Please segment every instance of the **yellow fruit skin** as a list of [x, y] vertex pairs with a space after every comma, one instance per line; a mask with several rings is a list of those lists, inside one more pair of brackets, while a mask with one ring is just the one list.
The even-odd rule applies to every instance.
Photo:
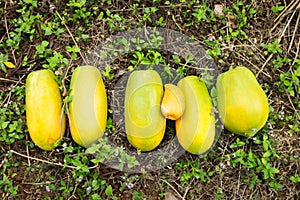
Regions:
[[185, 107], [185, 98], [183, 94], [183, 93], [179, 87], [173, 84], [165, 84], [164, 87], [165, 90], [164, 91], [163, 99], [161, 103], [161, 111], [163, 115], [164, 116], [168, 119], [172, 120], [176, 120], [181, 117], [184, 111]]
[[48, 70], [38, 70], [30, 73], [26, 80], [26, 97], [25, 101], [26, 105], [26, 117], [28, 129], [31, 138], [35, 144], [39, 147], [44, 150], [50, 150], [54, 149], [56, 143], [59, 139], [63, 137], [65, 131], [66, 123], [65, 115], [63, 114], [62, 105], [62, 100], [58, 84], [55, 80], [55, 77], [52, 71]]
[[185, 110], [181, 118], [175, 121], [176, 128], [176, 132], [178, 140], [182, 147], [190, 153], [199, 155], [204, 153], [208, 151], [212, 145], [215, 137], [215, 118], [213, 114], [212, 104], [210, 96], [205, 83], [200, 80], [197, 76], [188, 76], [178, 81], [178, 87], [182, 90], [185, 97], [186, 103]]
[[217, 91], [218, 95], [217, 100], [218, 104], [218, 108], [222, 123], [224, 124], [225, 128], [234, 133], [244, 136], [249, 137], [253, 137], [259, 129], [260, 129], [264, 126], [268, 118], [268, 100], [266, 95], [260, 86], [255, 77], [253, 73], [248, 69], [244, 67], [236, 67], [236, 68], [220, 74], [217, 80]]
[[127, 137], [128, 140], [134, 147], [143, 151], [151, 151], [159, 145], [163, 138], [165, 130], [166, 124], [166, 119], [162, 115], [160, 109], [160, 105], [163, 95], [163, 88], [162, 81], [160, 77], [156, 71], [152, 70], [136, 70], [131, 73], [128, 80], [125, 93], [125, 103], [124, 105], [125, 125]]
[[84, 147], [88, 147], [95, 143], [98, 139], [102, 137], [105, 131], [107, 118], [107, 99], [105, 87], [102, 78], [100, 71], [96, 67], [90, 66], [82, 66], [76, 68], [73, 73], [71, 78], [70, 93], [72, 100], [69, 104], [70, 120], [70, 128], [73, 140], [78, 144]]

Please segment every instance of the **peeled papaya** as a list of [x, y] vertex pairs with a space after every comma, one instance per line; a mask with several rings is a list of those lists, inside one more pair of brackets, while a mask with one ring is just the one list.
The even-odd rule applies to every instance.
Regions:
[[52, 71], [45, 69], [31, 72], [28, 76], [26, 80], [26, 96], [25, 100], [26, 108], [26, 119], [29, 133], [31, 138], [35, 144], [39, 147], [44, 150], [51, 150], [55, 148], [55, 145], [58, 140], [63, 137], [65, 131], [66, 123], [65, 115], [63, 113], [62, 104], [62, 100], [58, 84], [55, 80], [55, 77]]
[[106, 127], [107, 113], [107, 101], [106, 90], [102, 78], [100, 71], [96, 67], [90, 66], [81, 66], [76, 68], [72, 74], [70, 88], [70, 96], [73, 98], [69, 104], [69, 115], [70, 113], [69, 121], [71, 134], [74, 141], [78, 144], [84, 147], [88, 147], [90, 146], [103, 136]]
[[178, 86], [169, 83], [164, 85], [164, 93], [163, 98], [161, 104], [161, 111], [162, 113], [167, 119], [176, 120], [181, 117], [184, 111], [185, 107], [185, 98], [182, 91], [181, 90]]
[[160, 109], [160, 105], [163, 95], [163, 86], [162, 81], [159, 75], [156, 71], [152, 70], [136, 70], [131, 73], [128, 79], [126, 87], [124, 107], [125, 127], [128, 141], [136, 148], [144, 151], [148, 151], [152, 150], [158, 146], [162, 140], [164, 135], [166, 124], [166, 119], [161, 113]]
[[218, 108], [221, 120], [225, 127], [227, 129], [232, 132], [243, 136], [250, 137], [254, 136], [258, 130], [260, 130], [265, 124], [267, 120], [268, 116], [268, 100], [266, 95], [259, 84], [254, 75], [248, 68], [244, 67], [237, 67], [219, 75], [216, 86], [217, 86], [217, 95]]
[[204, 82], [200, 80], [197, 76], [188, 76], [178, 81], [178, 86], [183, 92], [186, 101], [185, 110], [182, 116], [175, 122], [176, 134], [179, 142], [184, 149], [193, 154], [199, 155], [204, 153], [208, 151], [212, 145], [215, 137], [215, 118], [213, 113], [213, 109], [211, 99], [207, 88]]

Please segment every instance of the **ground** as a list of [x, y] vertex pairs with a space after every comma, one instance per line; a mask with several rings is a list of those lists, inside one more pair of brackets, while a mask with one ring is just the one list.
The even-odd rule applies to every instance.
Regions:
[[[300, 199], [300, 139], [299, 116], [300, 64], [299, 53], [300, 45], [299, 20], [299, 0], [276, 0], [254, 1], [247, 0], [229, 1], [210, 1], [182, 0], [174, 1], [154, 0], [150, 1], [132, 0], [128, 1], [82, 0], [44, 1], [30, 0], [10, 1], [1, 1], [0, 12], [0, 136], [0, 199], [7, 199]], [[122, 149], [135, 151], [114, 119], [113, 103], [111, 99], [120, 76], [141, 63], [159, 64], [183, 75], [200, 75], [187, 58], [174, 56], [171, 52], [163, 52], [158, 49], [139, 49], [117, 59], [102, 71], [103, 79], [108, 94], [109, 110], [106, 137], [112, 140], [119, 145], [116, 149], [105, 146], [105, 140], [101, 142], [102, 154], [97, 157], [90, 153], [98, 150], [82, 148], [72, 140], [68, 125], [64, 138], [53, 151], [44, 151], [37, 147], [30, 138], [26, 124], [25, 87], [26, 77], [30, 72], [44, 68], [55, 72], [65, 104], [72, 100], [68, 97], [69, 87], [72, 71], [83, 63], [90, 53], [107, 39], [123, 31], [148, 27], [159, 27], [174, 30], [191, 38], [204, 48], [207, 55], [215, 61], [219, 74], [237, 66], [245, 66], [253, 72], [268, 98], [269, 104], [269, 118], [264, 127], [252, 138], [246, 138], [230, 132], [224, 129], [210, 152], [203, 156], [193, 155], [187, 152], [171, 163], [155, 171], [139, 173], [121, 171], [119, 165], [107, 165], [102, 162], [117, 151], [121, 157], [119, 162], [134, 164], [136, 160], [123, 153]], [[172, 122], [168, 122], [167, 132], [161, 145], [166, 146], [175, 136]]]

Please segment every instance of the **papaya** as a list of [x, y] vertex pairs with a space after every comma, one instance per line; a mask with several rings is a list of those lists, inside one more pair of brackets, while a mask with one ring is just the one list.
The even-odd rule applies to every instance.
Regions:
[[76, 68], [72, 74], [71, 78], [70, 89], [70, 93], [71, 101], [69, 104], [69, 122], [71, 134], [74, 141], [78, 144], [84, 147], [88, 147], [90, 146], [103, 136], [106, 127], [107, 115], [107, 101], [106, 90], [102, 78], [100, 71], [96, 67], [86, 65], [88, 66], [81, 66]]
[[29, 74], [26, 79], [26, 95], [25, 99], [26, 109], [26, 121], [30, 137], [35, 144], [40, 148], [44, 150], [53, 150], [58, 140], [62, 138], [65, 132], [66, 123], [66, 119], [62, 107], [62, 99], [59, 88], [58, 84], [55, 80], [55, 76], [52, 71], [46, 69], [34, 71]]
[[253, 137], [265, 124], [268, 118], [268, 100], [266, 95], [252, 72], [248, 68], [244, 67], [237, 67], [219, 75], [216, 85], [217, 91], [217, 96], [218, 110], [220, 115], [221, 121], [224, 125], [226, 129], [234, 133], [247, 137]]
[[189, 152], [193, 154], [199, 155], [204, 153], [208, 151], [213, 144], [215, 137], [215, 120], [212, 103], [208, 90], [204, 82], [200, 80], [198, 76], [187, 76], [179, 81], [177, 85], [182, 91], [185, 97], [185, 109], [183, 115], [179, 119], [175, 121], [176, 134], [179, 142], [184, 149]]
[[125, 126], [127, 138], [130, 144], [136, 148], [142, 151], [150, 151], [157, 147], [161, 142], [163, 138], [166, 126], [166, 119], [161, 113], [160, 109], [160, 105], [163, 95], [163, 86], [162, 81], [159, 75], [156, 71], [152, 70], [134, 70], [129, 76], [126, 87], [125, 93], [124, 110]]
[[173, 84], [172, 84], [169, 83], [164, 85], [164, 93], [163, 98], [161, 104], [161, 111], [164, 117], [171, 120], [176, 120], [181, 117], [184, 111], [185, 107], [185, 98], [183, 94], [183, 93], [179, 87]]

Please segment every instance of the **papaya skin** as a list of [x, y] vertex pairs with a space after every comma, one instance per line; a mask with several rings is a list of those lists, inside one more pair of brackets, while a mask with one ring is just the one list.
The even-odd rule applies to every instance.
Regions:
[[161, 105], [161, 111], [163, 115], [164, 116], [168, 119], [172, 120], [176, 120], [181, 117], [184, 111], [185, 107], [185, 98], [183, 94], [183, 93], [179, 87], [173, 84], [165, 84], [164, 87], [164, 92], [163, 99]]
[[65, 132], [66, 123], [66, 119], [62, 107], [62, 100], [58, 84], [55, 80], [55, 77], [52, 71], [45, 69], [31, 72], [28, 76], [26, 80], [26, 96], [25, 100], [26, 108], [26, 120], [29, 133], [31, 138], [36, 145], [41, 149], [50, 151], [54, 149], [56, 144], [58, 140], [62, 138]]
[[78, 144], [84, 147], [88, 147], [90, 146], [103, 136], [106, 127], [107, 115], [107, 99], [105, 87], [102, 78], [100, 71], [96, 67], [90, 66], [80, 66], [75, 69], [72, 75], [70, 89], [71, 89], [70, 96], [72, 97], [72, 101], [69, 104], [69, 121], [71, 133], [73, 140]]
[[247, 137], [253, 137], [265, 124], [268, 118], [269, 109], [268, 108], [268, 99], [266, 95], [256, 79], [254, 75], [248, 68], [244, 67], [237, 67], [219, 75], [216, 86], [218, 95], [217, 100], [218, 104], [218, 108], [222, 123], [223, 123], [226, 129], [234, 133]]
[[215, 137], [215, 118], [213, 114], [213, 109], [211, 99], [205, 83], [196, 76], [188, 76], [178, 81], [178, 87], [182, 90], [185, 97], [186, 103], [185, 110], [182, 116], [175, 122], [176, 134], [179, 142], [184, 149], [193, 154], [199, 155], [204, 153], [208, 151], [213, 144]]
[[124, 108], [125, 126], [127, 138], [130, 144], [136, 148], [142, 151], [150, 151], [157, 147], [161, 142], [163, 138], [165, 130], [166, 124], [166, 118], [161, 115], [160, 109], [160, 105], [163, 95], [163, 88], [162, 81], [160, 77], [156, 71], [152, 70], [136, 70], [131, 73], [128, 79], [126, 87]]

